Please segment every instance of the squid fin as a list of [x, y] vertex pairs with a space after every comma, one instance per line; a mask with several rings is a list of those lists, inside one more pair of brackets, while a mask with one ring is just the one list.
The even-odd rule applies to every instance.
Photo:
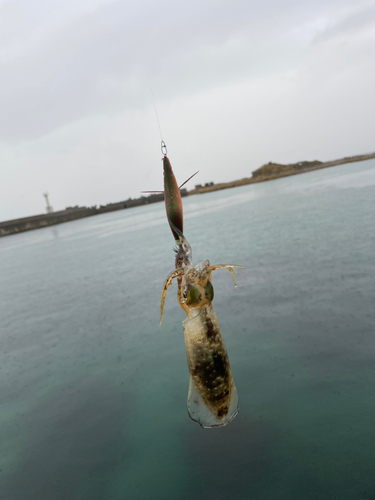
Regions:
[[239, 411], [237, 388], [233, 385], [231, 392], [230, 406], [226, 415], [223, 419], [219, 419], [209, 408], [203, 400], [203, 399], [196, 387], [194, 380], [191, 374], [189, 376], [189, 388], [187, 402], [187, 408], [189, 416], [192, 420], [198, 423], [201, 427], [206, 428], [222, 427], [228, 424], [235, 418]]

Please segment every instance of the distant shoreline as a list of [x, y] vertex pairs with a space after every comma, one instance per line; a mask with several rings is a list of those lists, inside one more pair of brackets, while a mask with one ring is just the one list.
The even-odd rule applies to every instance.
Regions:
[[[69, 207], [61, 211], [38, 215], [0, 222], [0, 237], [49, 226], [100, 214], [158, 202], [164, 200], [164, 193], [160, 194], [152, 194], [146, 197], [142, 196], [136, 199], [130, 199], [115, 203], [110, 203], [104, 206], [84, 207]], [[375, 158], [375, 153], [353, 156], [328, 162], [312, 161], [305, 161], [292, 164], [284, 165], [271, 162], [252, 172], [252, 177], [240, 179], [240, 180], [217, 184], [209, 183], [204, 186], [197, 185], [196, 188], [188, 192], [184, 189], [181, 189], [181, 196], [199, 194], [241, 186], [254, 183], [262, 182], [288, 176], [309, 172], [315, 170], [331, 167], [353, 162], [359, 162]]]
[[207, 186], [198, 186], [193, 190], [189, 191], [187, 195], [199, 194], [236, 187], [280, 178], [292, 175], [295, 175], [312, 171], [354, 162], [359, 162], [375, 158], [375, 153], [369, 153], [371, 154], [360, 155], [338, 159], [333, 161], [325, 162], [316, 161], [308, 162], [307, 161], [284, 165], [270, 162], [270, 163], [261, 167], [252, 173], [252, 177], [248, 177], [238, 180], [225, 183], [215, 184]]

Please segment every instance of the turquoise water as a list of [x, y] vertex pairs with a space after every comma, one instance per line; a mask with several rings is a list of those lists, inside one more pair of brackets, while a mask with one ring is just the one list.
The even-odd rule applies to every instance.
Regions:
[[248, 267], [237, 271], [237, 290], [227, 270], [213, 273], [214, 302], [240, 399], [240, 414], [224, 429], [202, 429], [188, 418], [186, 407], [188, 376], [181, 323], [185, 315], [176, 303], [176, 284], [168, 290], [163, 325], [159, 328], [159, 300], [162, 283], [174, 266], [173, 240], [166, 222], [163, 203], [115, 212], [0, 239], [1, 334], [0, 339], [0, 500], [230, 499], [293, 500], [310, 499], [375, 500], [375, 327], [374, 295], [375, 237], [374, 233], [375, 161], [373, 160], [184, 199], [185, 234], [192, 247], [194, 264], [207, 258], [213, 263], [235, 263]]

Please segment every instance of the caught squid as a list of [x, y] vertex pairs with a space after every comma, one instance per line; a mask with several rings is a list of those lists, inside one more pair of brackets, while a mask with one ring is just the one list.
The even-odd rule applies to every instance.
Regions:
[[169, 274], [164, 283], [161, 296], [161, 308], [160, 325], [162, 320], [166, 293], [173, 280], [177, 279], [177, 300], [180, 306], [186, 312], [187, 319], [183, 321], [183, 328], [189, 376], [189, 387], [187, 405], [190, 418], [205, 428], [224, 426], [234, 419], [238, 412], [238, 395], [232, 376], [227, 352], [219, 328], [216, 313], [212, 307], [214, 292], [212, 284], [212, 272], [221, 269], [227, 269], [233, 277], [235, 286], [236, 282], [233, 268], [239, 268], [244, 266], [225, 264], [211, 265], [207, 259], [194, 267], [192, 263], [192, 250], [183, 233], [183, 215], [181, 198], [179, 188], [173, 173], [171, 165], [165, 153], [163, 158], [164, 176], [164, 189], [167, 218], [176, 243], [175, 269]]

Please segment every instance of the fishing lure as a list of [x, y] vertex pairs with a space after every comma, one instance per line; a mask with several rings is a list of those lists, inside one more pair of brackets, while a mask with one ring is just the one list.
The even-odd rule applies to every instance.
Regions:
[[211, 273], [216, 270], [224, 268], [230, 270], [236, 287], [236, 281], [233, 269], [244, 266], [222, 264], [212, 265], [206, 260], [195, 266], [192, 265], [192, 250], [183, 233], [183, 216], [181, 195], [169, 161], [165, 153], [163, 160], [164, 172], [164, 189], [167, 218], [176, 243], [175, 269], [169, 274], [164, 283], [161, 296], [161, 310], [160, 325], [163, 315], [165, 298], [168, 287], [172, 284], [173, 279], [177, 279], [177, 299], [180, 306], [187, 314], [187, 319], [183, 321], [183, 327], [189, 375], [189, 387], [187, 405], [190, 418], [205, 428], [224, 426], [230, 422], [238, 414], [238, 397], [236, 388], [233, 381], [227, 352], [219, 328], [216, 313], [212, 307], [214, 292], [211, 280]]
[[180, 232], [183, 233], [183, 210], [180, 190], [175, 177], [169, 160], [167, 156], [163, 156], [164, 189], [164, 195], [167, 218], [177, 245], [180, 245], [179, 235], [172, 227], [177, 227]]

